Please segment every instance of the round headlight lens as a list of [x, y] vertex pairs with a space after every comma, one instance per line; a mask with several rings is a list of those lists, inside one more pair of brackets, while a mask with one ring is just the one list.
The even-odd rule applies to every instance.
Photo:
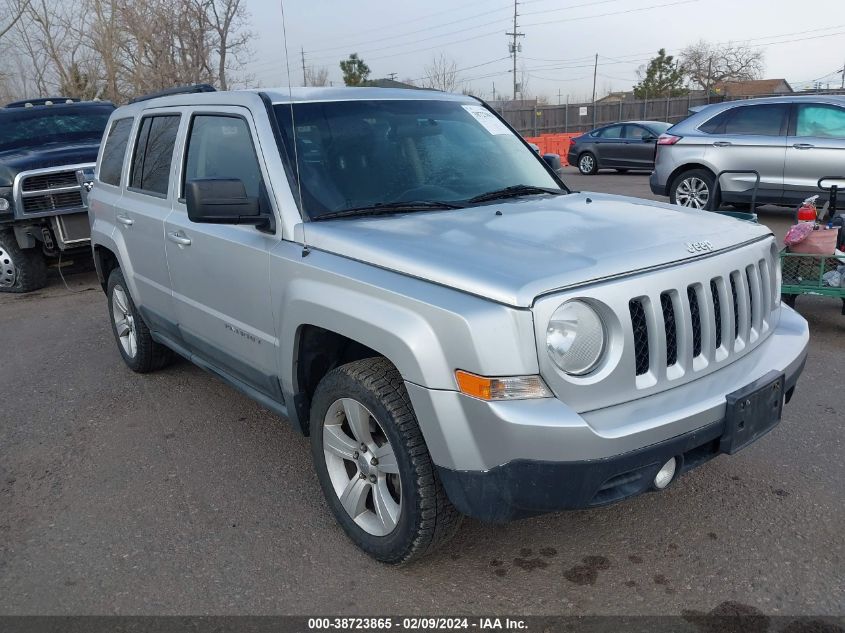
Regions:
[[7, 212], [10, 208], [10, 204], [8, 200], [4, 198], [0, 197], [0, 212]]
[[555, 364], [567, 374], [580, 375], [588, 373], [596, 367], [604, 354], [606, 337], [605, 327], [597, 311], [583, 301], [573, 300], [563, 304], [553, 314], [548, 325], [546, 345], [549, 355]]

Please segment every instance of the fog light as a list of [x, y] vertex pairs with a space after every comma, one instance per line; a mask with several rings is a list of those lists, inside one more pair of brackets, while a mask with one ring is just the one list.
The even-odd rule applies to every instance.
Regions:
[[675, 474], [677, 461], [673, 456], [664, 464], [658, 472], [654, 480], [653, 484], [656, 489], [661, 490], [665, 488], [672, 480]]
[[10, 206], [9, 201], [4, 198], [0, 198], [0, 212], [5, 212], [9, 210]]

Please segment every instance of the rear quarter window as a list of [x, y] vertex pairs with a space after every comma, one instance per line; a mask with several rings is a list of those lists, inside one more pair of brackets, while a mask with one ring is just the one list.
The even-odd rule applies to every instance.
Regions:
[[131, 117], [114, 121], [109, 131], [103, 151], [100, 167], [100, 182], [120, 187], [121, 176], [124, 159], [133, 122]]

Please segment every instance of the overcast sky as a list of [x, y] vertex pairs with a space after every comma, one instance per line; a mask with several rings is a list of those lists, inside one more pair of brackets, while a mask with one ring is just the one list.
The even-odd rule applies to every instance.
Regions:
[[[745, 42], [765, 50], [765, 78], [785, 78], [797, 87], [817, 79], [838, 87], [842, 77], [834, 72], [845, 66], [845, 14], [841, 0], [553, 0], [521, 0], [518, 7], [522, 49], [518, 67], [528, 75], [527, 88], [532, 95], [545, 95], [554, 103], [569, 96], [572, 102], [591, 98], [593, 55], [600, 55], [597, 82], [599, 96], [613, 90], [628, 90], [636, 81], [636, 69], [663, 46], [671, 54], [702, 38], [712, 42]], [[371, 79], [396, 74], [398, 80], [424, 78], [426, 65], [441, 52], [456, 62], [461, 76], [476, 94], [491, 99], [494, 84], [497, 93], [507, 96], [513, 91], [506, 32], [512, 29], [513, 3], [506, 0], [427, 0], [421, 3], [404, 0], [284, 0], [292, 85], [302, 85], [301, 48], [308, 66], [326, 67], [335, 85], [343, 85], [338, 61], [354, 51], [372, 68]], [[253, 59], [245, 69], [263, 87], [287, 85], [280, 0], [246, 0], [256, 37]]]

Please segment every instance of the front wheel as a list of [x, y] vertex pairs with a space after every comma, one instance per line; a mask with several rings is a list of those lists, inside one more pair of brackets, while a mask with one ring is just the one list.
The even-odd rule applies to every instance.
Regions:
[[0, 232], [0, 292], [15, 293], [25, 293], [43, 288], [47, 282], [47, 270], [46, 263], [43, 253], [37, 249], [21, 249], [12, 232]]
[[681, 174], [674, 180], [670, 190], [670, 202], [680, 206], [703, 210], [712, 210], [718, 207], [715, 192], [715, 177], [708, 171], [701, 169], [692, 169]]
[[460, 524], [461, 516], [447, 498], [430, 457], [400, 374], [385, 358], [370, 358], [346, 364], [329, 372], [317, 386], [311, 409], [310, 431], [312, 454], [319, 481], [331, 510], [346, 533], [357, 546], [379, 561], [395, 564], [407, 562], [432, 550], [452, 536]]
[[594, 175], [598, 170], [598, 162], [595, 156], [590, 152], [583, 152], [578, 159], [578, 168], [581, 174], [586, 175]]

